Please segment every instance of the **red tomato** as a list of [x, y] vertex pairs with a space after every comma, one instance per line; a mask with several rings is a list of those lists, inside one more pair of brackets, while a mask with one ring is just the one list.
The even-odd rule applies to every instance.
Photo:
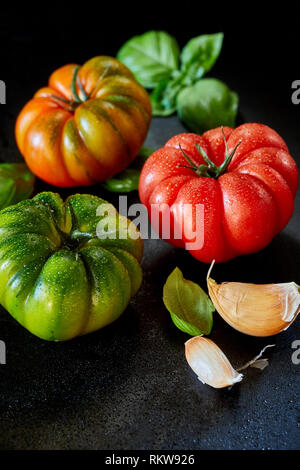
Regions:
[[[210, 130], [201, 135], [189, 133], [180, 134], [170, 139], [163, 147], [152, 154], [145, 164], [140, 177], [139, 192], [142, 203], [147, 207], [151, 223], [164, 239], [174, 245], [187, 248], [196, 259], [209, 263], [214, 259], [218, 262], [223, 262], [240, 255], [255, 252], [269, 244], [273, 237], [285, 227], [292, 215], [298, 182], [298, 170], [283, 139], [268, 126], [255, 123], [249, 123], [240, 126], [234, 130], [227, 127]], [[164, 232], [163, 221], [170, 211], [170, 236]], [[203, 235], [203, 242], [201, 246], [191, 246], [191, 241], [200, 240]], [[197, 218], [196, 207], [202, 207], [202, 219]], [[178, 229], [182, 226], [182, 238], [178, 240]]]

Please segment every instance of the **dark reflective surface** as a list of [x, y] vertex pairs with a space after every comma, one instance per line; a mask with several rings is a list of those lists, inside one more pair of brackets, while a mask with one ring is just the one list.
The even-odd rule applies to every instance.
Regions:
[[[215, 390], [201, 384], [185, 362], [184, 343], [189, 337], [175, 328], [162, 302], [162, 288], [168, 274], [178, 265], [186, 277], [200, 283], [204, 288], [207, 266], [196, 261], [188, 253], [175, 248], [160, 240], [145, 240], [144, 277], [142, 288], [119, 321], [99, 332], [61, 344], [48, 343], [34, 337], [15, 322], [3, 308], [0, 313], [0, 339], [7, 343], [7, 365], [0, 365], [0, 447], [14, 449], [251, 449], [259, 448], [288, 449], [299, 448], [300, 419], [298, 394], [300, 365], [293, 365], [291, 343], [300, 337], [299, 320], [285, 332], [273, 338], [259, 339], [243, 335], [232, 329], [216, 314], [211, 338], [216, 341], [237, 367], [255, 356], [264, 345], [276, 342], [276, 348], [268, 351], [270, 366], [264, 371], [249, 369], [243, 382], [228, 390]], [[12, 48], [23, 66], [22, 81], [16, 72], [18, 68], [11, 58], [4, 73], [7, 77], [7, 105], [1, 106], [0, 157], [2, 161], [18, 161], [20, 157], [14, 142], [13, 127], [18, 110], [30, 97], [36, 88], [44, 83], [52, 69], [64, 63], [69, 53], [71, 60], [86, 59], [96, 53], [97, 46], [93, 43], [89, 54], [71, 48], [70, 38], [52, 50], [48, 42], [47, 57], [41, 56], [36, 36], [14, 31]], [[257, 81], [247, 80], [245, 64], [242, 70], [227, 68], [223, 58], [214, 73], [240, 94], [240, 122], [263, 122], [275, 128], [286, 140], [292, 154], [300, 165], [299, 110], [290, 104], [290, 81], [277, 78], [278, 96], [261, 75]], [[300, 201], [298, 192], [294, 216], [284, 231], [264, 250], [256, 254], [239, 258], [214, 268], [213, 276], [217, 281], [234, 280], [260, 283], [294, 281], [300, 284]], [[168, 138], [184, 129], [175, 116], [169, 119], [154, 119], [146, 144], [154, 149], [162, 146]], [[91, 192], [117, 203], [118, 197], [97, 187], [77, 189], [82, 192]], [[54, 189], [39, 181], [36, 191]], [[128, 204], [139, 201], [136, 194], [130, 194]], [[125, 31], [118, 41], [122, 43], [132, 32]], [[76, 190], [58, 190], [64, 197]], [[3, 50], [3, 59], [8, 57], [7, 51]], [[226, 48], [225, 58], [231, 56]], [[28, 50], [28, 59], [23, 57]], [[198, 33], [193, 31], [187, 37]]]

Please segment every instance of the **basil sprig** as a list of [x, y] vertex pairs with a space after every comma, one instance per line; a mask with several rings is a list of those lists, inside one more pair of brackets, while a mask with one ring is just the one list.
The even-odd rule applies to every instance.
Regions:
[[[234, 125], [237, 109], [237, 95], [234, 103], [230, 108], [230, 114], [226, 113], [228, 106], [226, 99], [220, 101], [220, 81], [210, 82], [209, 97], [206, 106], [203, 102], [203, 96], [199, 98], [200, 89], [193, 86], [198, 84], [205, 74], [209, 72], [215, 63], [221, 51], [224, 37], [223, 33], [201, 35], [191, 39], [180, 52], [178, 45], [174, 37], [163, 31], [150, 31], [139, 36], [133, 37], [122, 46], [117, 55], [118, 59], [130, 68], [136, 79], [145, 87], [152, 90], [151, 95], [152, 111], [154, 116], [168, 116], [177, 111], [183, 122], [192, 130], [196, 131], [200, 128], [204, 130], [211, 128], [213, 122], [219, 122], [223, 125]], [[202, 102], [202, 106], [197, 105], [197, 114], [191, 109], [192, 118], [190, 118], [190, 107], [183, 109], [181, 93], [188, 88], [189, 104], [193, 101], [197, 103]], [[214, 94], [218, 101], [218, 106], [214, 106]], [[207, 119], [208, 112], [215, 114]]]
[[215, 310], [214, 306], [208, 296], [198, 284], [184, 278], [180, 269], [177, 266], [172, 273], [168, 277], [163, 289], [163, 300], [166, 307], [170, 313], [172, 319], [177, 328], [186, 333], [192, 336], [204, 335], [208, 335], [211, 331], [213, 323], [213, 318], [212, 314]]

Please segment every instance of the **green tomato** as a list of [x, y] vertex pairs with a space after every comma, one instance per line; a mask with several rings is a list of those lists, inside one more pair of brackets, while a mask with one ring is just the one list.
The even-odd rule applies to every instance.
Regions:
[[124, 217], [119, 215], [112, 205], [95, 196], [78, 194], [70, 197], [64, 203], [58, 194], [47, 192], [39, 194], [32, 199], [23, 201], [0, 212], [0, 302], [17, 321], [33, 334], [45, 340], [63, 341], [98, 330], [114, 321], [122, 314], [132, 297], [139, 289], [142, 279], [142, 273], [140, 265], [143, 249], [143, 241], [134, 224]]

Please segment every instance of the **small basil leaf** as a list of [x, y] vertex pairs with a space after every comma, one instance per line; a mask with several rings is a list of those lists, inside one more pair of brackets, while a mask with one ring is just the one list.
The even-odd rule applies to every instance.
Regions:
[[224, 36], [223, 33], [215, 33], [217, 34], [202, 35], [194, 38], [189, 41], [183, 49], [181, 53], [181, 69], [186, 72], [185, 84], [188, 86], [193, 84], [211, 69], [215, 63], [221, 51]]
[[181, 319], [175, 315], [170, 312], [170, 315], [173, 322], [178, 329], [192, 336], [203, 336], [203, 332], [189, 323]]
[[28, 198], [32, 194], [34, 186], [35, 178], [24, 163], [2, 163], [0, 166], [0, 210]]
[[152, 92], [150, 97], [152, 106], [152, 112], [153, 116], [168, 116], [172, 114], [176, 111], [176, 98], [178, 93], [181, 89], [180, 85], [176, 84], [176, 80], [166, 80], [159, 83], [156, 88]]
[[140, 172], [144, 164], [147, 159], [153, 152], [153, 150], [147, 147], [142, 147], [139, 152], [139, 153], [131, 165], [126, 169], [124, 171], [105, 181], [102, 185], [105, 189], [111, 192], [125, 193], [133, 191], [138, 189], [139, 182]]
[[222, 125], [227, 126], [234, 127], [238, 106], [238, 95], [229, 89], [226, 84], [216, 79], [210, 78], [199, 80], [195, 85], [182, 89], [177, 98], [177, 110], [180, 118], [193, 132], [201, 133], [209, 129], [217, 127]]
[[166, 307], [169, 311], [174, 324], [181, 330], [193, 336], [207, 334], [211, 332], [213, 321], [212, 313], [214, 312], [215, 308], [208, 296], [199, 285], [184, 278], [179, 268], [175, 268], [173, 272], [169, 275], [163, 289], [163, 300]]
[[163, 31], [150, 31], [141, 35], [131, 38], [122, 46], [117, 55], [117, 59], [124, 63], [133, 73], [137, 81], [147, 88], [154, 88], [158, 83], [171, 77], [173, 71], [179, 68], [179, 48], [175, 39], [167, 33]]
[[138, 189], [138, 185], [139, 181], [140, 171], [135, 169], [127, 168], [127, 169], [115, 176], [116, 177], [111, 178], [103, 183], [103, 187], [108, 190], [112, 192], [129, 192]]

